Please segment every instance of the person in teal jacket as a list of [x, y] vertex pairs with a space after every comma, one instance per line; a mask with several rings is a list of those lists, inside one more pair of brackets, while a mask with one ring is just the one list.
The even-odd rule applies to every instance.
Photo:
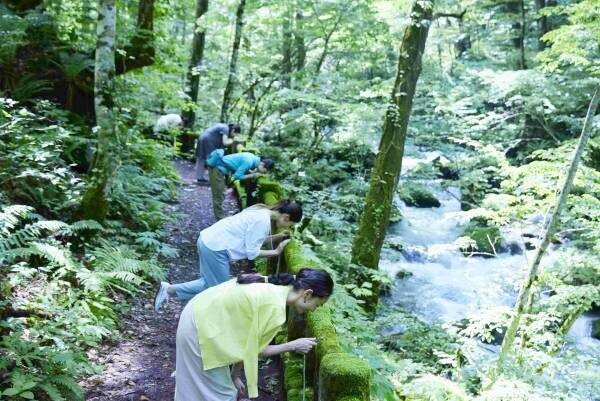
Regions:
[[209, 180], [211, 188], [214, 214], [217, 221], [224, 217], [223, 207], [225, 183], [225, 177], [231, 174], [233, 180], [243, 180], [251, 178], [256, 178], [265, 173], [273, 169], [274, 165], [273, 160], [265, 157], [260, 157], [248, 152], [241, 152], [228, 155], [224, 155], [224, 149], [217, 149], [209, 154], [207, 161], [207, 165], [209, 169]]

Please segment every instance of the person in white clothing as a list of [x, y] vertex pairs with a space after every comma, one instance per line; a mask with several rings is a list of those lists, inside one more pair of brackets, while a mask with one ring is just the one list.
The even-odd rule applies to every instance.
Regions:
[[[200, 279], [177, 284], [162, 282], [155, 296], [155, 311], [158, 311], [163, 303], [170, 298], [175, 298], [183, 301], [188, 300], [208, 288], [229, 280], [230, 276], [230, 262], [243, 259], [253, 260], [257, 257], [274, 257], [280, 255], [289, 241], [290, 235], [289, 231], [274, 235], [270, 235], [272, 222], [279, 228], [289, 228], [294, 224], [301, 221], [303, 212], [300, 204], [287, 200], [283, 200], [270, 207], [260, 204], [252, 206], [235, 215], [223, 219], [201, 231], [197, 243], [199, 257]], [[263, 243], [282, 240], [276, 248], [268, 250], [261, 250]]]
[[186, 119], [178, 114], [167, 114], [158, 118], [154, 128], [155, 135], [156, 134], [166, 131], [169, 131], [170, 129], [182, 127], [185, 125]]

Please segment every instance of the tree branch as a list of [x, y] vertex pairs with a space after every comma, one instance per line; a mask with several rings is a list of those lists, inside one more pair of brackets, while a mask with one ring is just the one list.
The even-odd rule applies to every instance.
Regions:
[[462, 20], [467, 10], [466, 9], [459, 13], [442, 12], [434, 13], [434, 19], [442, 17], [452, 18], [456, 18], [460, 20]]

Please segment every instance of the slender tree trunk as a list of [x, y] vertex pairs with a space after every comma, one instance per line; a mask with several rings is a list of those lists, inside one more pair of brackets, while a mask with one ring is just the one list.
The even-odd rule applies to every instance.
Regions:
[[296, 3], [295, 23], [294, 37], [295, 59], [295, 67], [296, 71], [300, 71], [304, 68], [306, 61], [306, 49], [304, 37], [304, 25], [303, 21], [304, 17], [302, 11], [302, 0], [298, 0]]
[[[542, 37], [548, 32], [548, 24], [547, 17], [538, 15], [537, 17], [538, 37], [538, 50], [544, 50], [546, 46], [544, 41], [542, 41]], [[535, 9], [537, 13], [546, 7], [546, 0], [535, 0]]]
[[236, 25], [229, 70], [227, 83], [225, 87], [220, 119], [221, 122], [227, 122], [228, 116], [228, 111], [231, 94], [233, 90], [237, 72], [237, 63], [240, 44], [243, 26], [243, 16], [245, 8], [245, 0], [240, 0], [236, 14]]
[[283, 57], [282, 64], [282, 79], [284, 86], [289, 88], [291, 86], [292, 62], [292, 38], [291, 15], [291, 6], [287, 3], [283, 6], [285, 7], [283, 19], [282, 23], [283, 25], [283, 32], [282, 53]]
[[[388, 227], [393, 197], [399, 178], [407, 129], [416, 87], [421, 69], [421, 62], [429, 28], [432, 20], [433, 0], [415, 1], [412, 10], [410, 24], [405, 30], [398, 63], [396, 79], [386, 114], [379, 149], [371, 175], [369, 189], [366, 197], [364, 210], [361, 216], [359, 226], [353, 241], [352, 254], [352, 262], [377, 270], [384, 237]], [[376, 305], [378, 288], [374, 288], [372, 299], [368, 300], [372, 306]]]
[[98, 130], [97, 145], [91, 167], [89, 186], [82, 199], [80, 214], [86, 218], [100, 221], [104, 220], [108, 212], [108, 195], [111, 189], [113, 176], [117, 166], [118, 139], [114, 108], [115, 78], [116, 73], [115, 62], [115, 43], [116, 9], [115, 0], [98, 0], [97, 40], [95, 58], [95, 77], [94, 84], [96, 122]]
[[579, 142], [574, 153], [560, 193], [557, 199], [552, 216], [547, 221], [544, 228], [544, 232], [534, 258], [532, 259], [528, 273], [522, 285], [517, 299], [512, 318], [503, 341], [501, 350], [498, 361], [497, 370], [501, 370], [507, 355], [511, 351], [519, 324], [521, 318], [525, 309], [531, 288], [537, 278], [539, 266], [542, 258], [550, 242], [551, 237], [555, 233], [560, 214], [565, 205], [576, 174], [579, 162], [584, 149], [591, 135], [592, 121], [600, 100], [600, 86], [594, 94], [590, 103]]
[[196, 135], [192, 132], [195, 124], [195, 109], [198, 96], [201, 63], [202, 63], [205, 41], [205, 32], [204, 27], [198, 25], [202, 16], [208, 11], [208, 0], [197, 0], [196, 5], [195, 19], [193, 25], [194, 33], [193, 37], [190, 61], [187, 74], [187, 83], [185, 92], [189, 100], [189, 105], [182, 111], [182, 115], [187, 121], [181, 137], [182, 148], [181, 149], [183, 153], [187, 153], [194, 148]]
[[526, 63], [525, 56], [525, 34], [526, 26], [525, 7], [524, 0], [520, 1], [521, 20], [520, 25], [521, 25], [520, 36], [520, 69], [527, 69]]

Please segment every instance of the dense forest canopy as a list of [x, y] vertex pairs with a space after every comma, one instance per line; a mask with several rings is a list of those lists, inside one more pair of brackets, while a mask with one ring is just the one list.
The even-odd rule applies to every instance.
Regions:
[[[331, 271], [338, 285], [329, 306], [343, 349], [370, 363], [372, 400], [570, 400], [596, 400], [600, 391], [600, 148], [597, 92], [600, 85], [600, 0], [416, 0], [221, 0], [2, 0], [0, 10], [0, 400], [74, 400], [86, 398], [86, 379], [103, 372], [90, 351], [120, 343], [127, 311], [165, 276], [178, 254], [166, 226], [183, 217], [169, 211], [185, 186], [172, 161], [194, 161], [196, 137], [216, 122], [240, 124], [239, 149], [271, 157], [277, 166], [268, 176], [281, 184], [287, 196], [302, 203], [306, 217], [293, 234], [303, 253]], [[188, 118], [184, 126], [163, 132], [153, 129], [158, 118], [171, 112]], [[250, 188], [249, 200], [261, 194], [260, 185]], [[521, 288], [523, 305], [515, 308]]]

